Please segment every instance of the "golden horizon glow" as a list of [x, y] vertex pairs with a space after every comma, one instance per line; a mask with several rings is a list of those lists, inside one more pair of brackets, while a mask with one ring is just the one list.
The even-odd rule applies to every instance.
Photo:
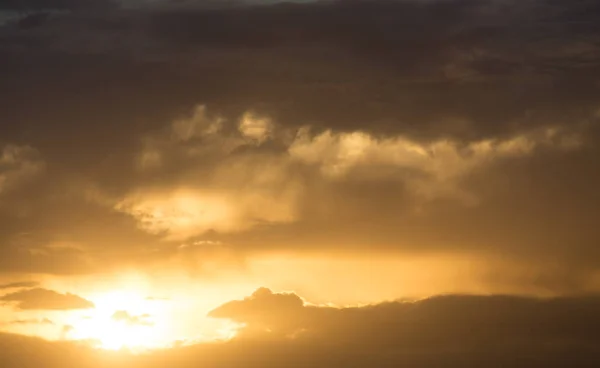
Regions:
[[[103, 287], [101, 291], [85, 293], [87, 299], [94, 303], [95, 308], [84, 311], [69, 312], [66, 321], [68, 327], [64, 330], [60, 339], [84, 342], [95, 348], [115, 351], [124, 349], [133, 352], [141, 352], [151, 350], [168, 348], [179, 345], [229, 340], [235, 336], [240, 326], [230, 321], [216, 320], [205, 316], [211, 308], [219, 305], [221, 301], [216, 300], [211, 303], [198, 303], [197, 296], [181, 297], [176, 301], [165, 298], [154, 298], [148, 297], [147, 285], [143, 285], [141, 276], [132, 277], [118, 288]], [[189, 290], [187, 294], [195, 294]]]
[[[98, 342], [98, 347], [109, 350], [118, 350], [124, 348], [135, 350], [157, 348], [169, 346], [166, 338], [169, 334], [167, 322], [168, 316], [164, 307], [145, 299], [140, 293], [116, 290], [97, 294], [90, 297], [96, 307], [84, 316], [79, 318], [72, 326], [72, 330], [67, 333], [68, 340], [85, 340]], [[132, 316], [147, 316], [147, 323], [134, 323], [130, 321], [114, 319], [114, 314], [122, 310]]]
[[[498, 270], [508, 270], [512, 273], [527, 275], [536, 271], [528, 264], [515, 264], [469, 257], [438, 253], [425, 256], [390, 254], [370, 257], [367, 262], [358, 254], [333, 255], [278, 253], [246, 259], [243, 268], [228, 270], [227, 261], [220, 267], [220, 272], [212, 274], [210, 280], [185, 271], [178, 262], [151, 272], [129, 270], [110, 274], [69, 278], [48, 278], [41, 283], [40, 287], [78, 295], [94, 304], [94, 308], [54, 311], [25, 310], [20, 312], [19, 323], [4, 323], [4, 331], [41, 337], [50, 340], [74, 341], [97, 349], [138, 353], [200, 343], [226, 341], [235, 337], [242, 325], [231, 320], [207, 317], [210, 311], [230, 301], [243, 299], [262, 285], [278, 292], [287, 291], [302, 296], [310, 305], [357, 306], [399, 299], [417, 300], [442, 293], [521, 293], [529, 295], [553, 296], [541, 289], [522, 288], [518, 289], [497, 285], [492, 289], [489, 283], [475, 281], [483, 277], [493, 277]], [[328, 290], [337, 290], [334, 296]], [[10, 321], [7, 316], [0, 318]]]

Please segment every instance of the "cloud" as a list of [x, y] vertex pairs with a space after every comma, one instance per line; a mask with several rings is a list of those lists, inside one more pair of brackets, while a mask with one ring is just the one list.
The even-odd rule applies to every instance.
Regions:
[[163, 302], [170, 301], [171, 299], [167, 297], [159, 297], [149, 296], [144, 299], [150, 301], [154, 301]]
[[[582, 269], [584, 274], [598, 266], [598, 210], [596, 158], [599, 146], [597, 82], [599, 53], [597, 39], [598, 10], [595, 2], [499, 2], [461, 0], [451, 1], [344, 1], [238, 7], [212, 4], [210, 8], [144, 7], [98, 12], [63, 12], [28, 30], [7, 26], [0, 29], [1, 110], [4, 121], [0, 135], [19, 159], [0, 175], [8, 184], [0, 186], [0, 272], [86, 273], [126, 266], [145, 268], [184, 253], [176, 247], [208, 238], [228, 244], [232, 253], [255, 255], [264, 252], [391, 252], [395, 254], [422, 252], [497, 255], [540, 266], [558, 258], [569, 269]], [[47, 165], [42, 181], [18, 174], [21, 162]], [[48, 249], [46, 245], [56, 242], [78, 243], [82, 249]], [[23, 242], [22, 233], [32, 234]]]
[[566, 297], [550, 299], [503, 295], [493, 296], [461, 295], [438, 296], [416, 301], [399, 301], [356, 307], [339, 307], [315, 306], [304, 303], [296, 294], [278, 294], [263, 288], [244, 300], [228, 302], [209, 313], [210, 317], [227, 318], [245, 325], [249, 333], [240, 335], [249, 338], [267, 335], [279, 338], [292, 338], [311, 343], [359, 345], [363, 348], [381, 351], [391, 349], [439, 352], [445, 349], [482, 349], [496, 346], [513, 347], [521, 343], [531, 346], [563, 341], [569, 341], [584, 345], [598, 343], [600, 336], [595, 328], [600, 322], [594, 311], [600, 304], [600, 299], [596, 296]]
[[[195, 344], [132, 356], [124, 352], [115, 354], [88, 348], [83, 343], [53, 342], [18, 335], [0, 334], [0, 357], [7, 368], [29, 366], [59, 367], [76, 366], [84, 368], [116, 367], [155, 368], [170, 364], [183, 368], [198, 366], [198, 360], [207, 368], [230, 368], [245, 365], [268, 367], [297, 366], [319, 368], [335, 366], [360, 367], [374, 365], [381, 367], [407, 366], [421, 368], [448, 366], [474, 367], [504, 365], [520, 368], [541, 366], [548, 367], [594, 367], [600, 358], [596, 347], [600, 338], [597, 311], [600, 301], [597, 296], [585, 296], [545, 299], [506, 295], [502, 296], [446, 295], [415, 301], [388, 302], [356, 307], [331, 307], [310, 305], [293, 293], [274, 293], [267, 289], [259, 289], [250, 297], [221, 308], [220, 316], [246, 322], [247, 328], [259, 322], [273, 330], [263, 330], [260, 339], [257, 330], [223, 343]], [[288, 321], [278, 319], [285, 314]], [[296, 332], [287, 335], [279, 332]], [[276, 317], [269, 320], [269, 313]]]
[[[167, 240], [175, 241], [183, 240], [212, 231], [223, 232], [236, 232], [245, 230], [263, 222], [288, 222], [294, 218], [294, 210], [289, 203], [288, 197], [294, 200], [296, 188], [291, 187], [289, 192], [285, 192], [273, 197], [259, 193], [244, 193], [240, 195], [225, 191], [208, 191], [179, 189], [175, 188], [170, 192], [164, 194], [160, 192], [144, 191], [132, 195], [118, 205], [117, 209], [130, 214], [138, 220], [141, 228], [151, 233], [161, 235], [165, 234]], [[282, 198], [282, 202], [277, 201]]]
[[277, 335], [280, 334], [293, 333], [302, 329], [303, 325], [303, 320], [300, 316], [304, 308], [304, 303], [302, 299], [296, 295], [291, 293], [287, 294], [276, 294], [266, 288], [260, 288], [254, 292], [251, 296], [241, 301], [232, 301], [221, 306], [211, 311], [207, 316], [215, 318], [228, 318], [240, 323], [246, 323], [248, 328], [253, 330], [257, 328]]
[[0, 285], [0, 291], [1, 289], [22, 288], [33, 288], [38, 286], [40, 282], [30, 281], [24, 281], [22, 282], [16, 282], [4, 284]]
[[116, 5], [117, 1], [107, 0], [2, 0], [0, 3], [0, 9], [5, 10], [30, 11], [43, 10], [69, 10], [104, 7], [112, 6]]
[[245, 114], [238, 123], [238, 132], [226, 132], [222, 118], [215, 117], [211, 119], [203, 106], [198, 106], [190, 118], [175, 120], [161, 136], [147, 138], [145, 142], [153, 142], [150, 148], [144, 147], [139, 159], [142, 168], [156, 168], [161, 164], [170, 167], [174, 162], [187, 163], [169, 182], [157, 188], [147, 187], [129, 193], [115, 208], [136, 218], [141, 228], [151, 233], [165, 235], [168, 240], [180, 241], [212, 231], [228, 233], [243, 231], [262, 224], [285, 223], [293, 221], [297, 215], [300, 195], [303, 189], [301, 179], [293, 172], [287, 157], [267, 152], [261, 152], [259, 147], [269, 139], [274, 126], [269, 120]]
[[471, 198], [459, 186], [460, 180], [472, 172], [502, 159], [527, 157], [535, 153], [536, 149], [547, 147], [562, 150], [577, 149], [581, 144], [581, 139], [576, 134], [562, 133], [557, 127], [549, 127], [538, 131], [524, 133], [505, 139], [491, 139], [467, 142], [461, 142], [444, 139], [427, 142], [419, 142], [403, 136], [389, 136], [381, 139], [362, 131], [334, 133], [329, 130], [311, 137], [307, 129], [301, 129], [289, 149], [290, 156], [305, 163], [317, 165], [322, 173], [328, 178], [337, 179], [346, 177], [354, 172], [361, 181], [373, 177], [377, 180], [385, 180], [387, 176], [398, 177], [405, 180], [414, 193], [427, 199], [447, 197]]
[[[342, 186], [344, 181], [390, 182], [405, 187], [418, 200], [457, 199], [468, 204], [477, 204], [479, 198], [461, 185], [466, 178], [502, 161], [527, 158], [544, 151], [570, 152], [579, 150], [583, 145], [580, 128], [569, 129], [559, 126], [549, 126], [502, 138], [468, 141], [460, 141], [447, 138], [430, 141], [420, 141], [401, 135], [376, 136], [365, 131], [335, 132], [329, 130], [312, 135], [308, 126], [291, 129], [268, 118], [246, 113], [236, 122], [219, 117], [211, 117], [204, 106], [197, 106], [190, 118], [176, 120], [157, 135], [147, 137], [137, 160], [143, 170], [152, 170], [155, 176], [162, 165], [170, 177], [156, 187], [141, 188], [128, 194], [115, 208], [134, 217], [142, 229], [172, 241], [181, 241], [213, 231], [220, 233], [242, 232], [264, 224], [284, 224], [302, 220], [302, 200], [307, 201], [311, 194], [305, 190], [308, 185], [314, 187], [324, 182]], [[268, 142], [272, 147], [263, 147]]]
[[16, 308], [23, 310], [69, 310], [95, 308], [93, 303], [81, 297], [70, 293], [62, 294], [52, 290], [36, 288], [7, 294], [0, 297], [0, 301], [4, 302], [15, 303]]
[[53, 322], [47, 318], [43, 318], [41, 319], [22, 319], [10, 321], [9, 324], [21, 325], [26, 324], [50, 325], [54, 325], [54, 322]]
[[119, 322], [123, 322], [130, 325], [151, 326], [154, 324], [146, 320], [151, 315], [146, 314], [138, 316], [131, 315], [126, 311], [120, 310], [117, 311], [111, 316], [112, 320]]
[[271, 137], [273, 126], [272, 122], [267, 118], [256, 117], [249, 113], [243, 114], [243, 116], [239, 124], [239, 130], [243, 137], [252, 141], [259, 145], [263, 143]]
[[44, 169], [44, 163], [39, 157], [39, 153], [34, 148], [27, 146], [9, 145], [5, 145], [2, 150], [0, 156], [0, 195], [9, 190], [17, 185], [33, 178]]
[[[394, 260], [418, 254], [458, 256], [473, 262], [448, 262], [459, 274], [473, 267], [485, 269], [494, 257], [507, 261], [481, 280], [471, 276], [481, 289], [531, 289], [530, 284], [565, 294], [597, 288], [600, 228], [598, 100], [600, 10], [595, 1], [379, 1], [375, 0], [232, 7], [213, 3], [210, 9], [144, 7], [106, 12], [66, 12], [46, 18], [34, 28], [0, 27], [0, 112], [4, 123], [0, 125], [0, 273], [86, 274], [124, 267], [150, 272], [172, 262], [200, 268], [216, 259], [228, 264], [243, 257], [259, 258], [273, 254], [314, 253], [293, 270], [282, 266], [270, 277], [294, 288], [303, 279], [307, 289], [327, 288], [306, 269], [351, 254], [359, 266], [324, 268], [322, 275], [342, 280], [348, 275], [372, 288], [373, 300], [384, 294], [370, 276], [386, 277], [373, 256]], [[587, 330], [597, 324], [586, 306], [596, 306], [591, 297], [544, 300], [516, 297], [451, 297], [357, 308], [312, 307], [293, 294], [280, 295], [262, 291], [243, 302], [220, 309], [222, 315], [247, 324], [244, 335], [266, 334], [276, 341], [237, 340], [203, 354], [200, 346], [154, 365], [264, 366], [574, 366], [597, 365], [597, 336]], [[24, 345], [3, 342], [0, 361], [19, 366], [83, 366], [60, 348], [56, 358], [22, 355], [20, 359], [4, 358]], [[414, 279], [408, 271], [401, 280], [390, 276], [386, 289], [401, 294]], [[227, 244], [226, 251], [205, 251], [210, 241]], [[54, 354], [44, 343], [30, 343], [42, 353]], [[360, 300], [362, 287], [349, 286]], [[343, 294], [335, 286], [323, 295]], [[55, 247], [51, 244], [74, 244], [78, 247]], [[49, 0], [50, 8], [66, 7]], [[514, 271], [511, 262], [526, 266]]]

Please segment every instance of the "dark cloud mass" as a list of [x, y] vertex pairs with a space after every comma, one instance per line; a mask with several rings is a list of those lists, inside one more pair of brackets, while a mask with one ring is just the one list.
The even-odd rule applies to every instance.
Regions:
[[[343, 292], [328, 279], [361, 278], [373, 291], [395, 289], [399, 298], [417, 277], [390, 275], [383, 285], [379, 263], [422, 257], [469, 260], [447, 266], [477, 286], [447, 283], [453, 292], [476, 289], [487, 295], [446, 295], [408, 302], [393, 302], [341, 308], [309, 304], [295, 293], [274, 293], [263, 287], [244, 300], [232, 301], [212, 310], [211, 317], [245, 325], [235, 339], [225, 343], [180, 347], [137, 357], [105, 355], [70, 342], [51, 343], [7, 334], [0, 335], [0, 367], [190, 366], [225, 367], [597, 367], [600, 360], [600, 226], [600, 2], [592, 0], [489, 0], [177, 1], [30, 0], [0, 2], [0, 239], [1, 313], [19, 313], [2, 320], [22, 329], [45, 323], [34, 310], [63, 311], [94, 308], [94, 303], [79, 296], [41, 288], [34, 280], [82, 287], [110, 289], [108, 275], [171, 275], [161, 289], [138, 290], [145, 295], [166, 295], [175, 312], [184, 286], [167, 284], [187, 276], [212, 287], [246, 275], [256, 285], [280, 283], [305, 295], [348, 295], [354, 292], [350, 281]], [[117, 306], [107, 314], [108, 326], [162, 328], [160, 316]], [[65, 325], [60, 339], [94, 334], [51, 315], [56, 326]], [[313, 277], [311, 261], [329, 262], [325, 271]], [[421, 273], [439, 279], [438, 269]], [[511, 295], [492, 297], [498, 289]], [[342, 260], [359, 260], [344, 268]]]
[[111, 0], [2, 0], [0, 3], [0, 10], [32, 11], [41, 10], [69, 10], [92, 9], [96, 9], [116, 6], [119, 2]]
[[0, 296], [0, 302], [16, 303], [16, 308], [23, 310], [69, 310], [95, 308], [93, 303], [81, 297], [70, 293], [62, 294], [55, 291], [41, 288], [24, 290]]
[[275, 335], [280, 338], [306, 339], [313, 342], [317, 339], [323, 343], [343, 344], [364, 339], [362, 343], [380, 349], [402, 349], [419, 351], [433, 346], [451, 349], [479, 348], [486, 346], [537, 343], [541, 344], [566, 341], [597, 346], [600, 338], [596, 330], [600, 321], [595, 315], [600, 299], [596, 296], [543, 299], [515, 296], [481, 296], [459, 295], [438, 296], [418, 301], [390, 302], [367, 306], [342, 308], [306, 305], [296, 294], [278, 294], [262, 288], [247, 299], [227, 303], [210, 312], [210, 317], [227, 318], [243, 324], [254, 334]]
[[[2, 136], [7, 148], [24, 153], [8, 162], [15, 169], [4, 175], [11, 184], [10, 195], [0, 192], [1, 239], [0, 270], [65, 274], [96, 272], [100, 268], [170, 257], [183, 240], [200, 241], [212, 230], [235, 251], [282, 249], [386, 249], [400, 252], [437, 251], [465, 251], [564, 264], [592, 272], [600, 258], [597, 248], [600, 199], [595, 188], [600, 184], [597, 167], [599, 103], [599, 10], [595, 1], [343, 1], [214, 8], [145, 7], [55, 14], [37, 27], [25, 30], [8, 24], [0, 29], [0, 48]], [[216, 217], [193, 228], [177, 229], [169, 221], [157, 222], [153, 214], [168, 202], [155, 202], [155, 192], [169, 196], [182, 187], [223, 188], [223, 203], [248, 203], [235, 210], [235, 220]], [[274, 130], [261, 138], [246, 136], [236, 127], [248, 114], [271, 121]], [[189, 128], [220, 119], [223, 128], [210, 136]], [[165, 237], [176, 242], [170, 251], [150, 252]], [[302, 126], [313, 127], [307, 135], [297, 135]]]
[[[0, 330], [54, 334], [55, 342], [0, 332], [0, 368], [139, 367], [328, 367], [599, 367], [600, 358], [600, 165], [600, 2], [592, 0], [340, 0], [327, 1], [190, 0], [0, 0]], [[90, 349], [91, 344], [115, 347], [154, 342], [157, 333], [173, 335], [174, 347], [138, 355]], [[209, 337], [212, 322], [238, 326], [237, 335], [225, 342], [193, 343]], [[261, 288], [246, 298], [217, 305], [229, 292], [268, 284], [288, 294]], [[313, 297], [322, 303], [349, 298], [370, 303], [344, 307], [309, 303]], [[66, 285], [77, 294], [56, 292], [48, 285]], [[381, 302], [415, 294], [430, 296], [422, 299]], [[198, 335], [184, 336], [198, 324]], [[89, 309], [82, 319], [74, 312]]]
[[600, 301], [597, 296], [566, 297], [547, 299], [513, 296], [485, 296], [447, 295], [416, 301], [389, 302], [359, 307], [338, 308], [305, 304], [296, 294], [276, 294], [264, 288], [242, 301], [232, 301], [211, 312], [216, 316], [246, 323], [245, 329], [253, 329], [253, 333], [243, 334], [226, 343], [199, 344], [134, 356], [122, 352], [113, 354], [93, 350], [71, 343], [53, 343], [14, 335], [0, 334], [0, 356], [6, 368], [43, 366], [51, 368], [68, 366], [87, 367], [128, 367], [151, 368], [169, 365], [182, 368], [199, 366], [221, 368], [245, 366], [268, 367], [392, 367], [403, 366], [428, 368], [445, 366], [484, 367], [596, 367], [599, 360], [600, 324], [597, 311]]

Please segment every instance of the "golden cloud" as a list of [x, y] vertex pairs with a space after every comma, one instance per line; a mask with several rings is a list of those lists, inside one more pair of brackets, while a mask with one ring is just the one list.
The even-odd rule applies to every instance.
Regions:
[[[410, 190], [416, 199], [458, 198], [468, 204], [475, 204], [479, 199], [461, 186], [461, 181], [470, 174], [499, 160], [531, 156], [540, 148], [563, 150], [575, 149], [581, 145], [581, 138], [575, 133], [554, 126], [516, 134], [512, 137], [461, 142], [449, 139], [440, 139], [424, 142], [401, 135], [379, 137], [364, 131], [336, 132], [329, 130], [313, 135], [310, 128], [290, 129], [277, 126], [271, 119], [247, 112], [236, 122], [237, 130], [225, 129], [225, 121], [219, 117], [211, 117], [204, 106], [198, 106], [190, 117], [174, 121], [163, 134], [145, 137], [146, 143], [138, 158], [143, 167], [175, 168], [176, 176], [155, 187], [137, 188], [116, 204], [115, 208], [134, 217], [145, 231], [155, 234], [164, 234], [166, 239], [180, 241], [212, 231], [225, 233], [243, 231], [264, 223], [288, 223], [299, 220], [302, 200], [307, 200], [306, 184], [311, 180], [333, 183], [355, 179], [366, 180], [397, 181]], [[280, 149], [258, 149], [267, 140], [273, 140]]]

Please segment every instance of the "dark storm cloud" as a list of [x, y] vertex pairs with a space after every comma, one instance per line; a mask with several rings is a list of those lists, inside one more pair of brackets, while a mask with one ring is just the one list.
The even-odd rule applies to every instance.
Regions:
[[[239, 177], [222, 179], [211, 185], [245, 188], [250, 181], [271, 204], [291, 204], [274, 217], [256, 211], [270, 206], [254, 204], [239, 217], [261, 220], [261, 227], [238, 222], [222, 228], [247, 228], [240, 234], [216, 234], [235, 249], [250, 252], [259, 248], [404, 250], [481, 251], [546, 262], [564, 262], [567, 269], [597, 267], [599, 232], [593, 220], [600, 215], [599, 178], [595, 158], [598, 154], [599, 65], [600, 13], [596, 1], [500, 1], [346, 1], [204, 10], [144, 9], [56, 15], [35, 29], [1, 28], [0, 43], [0, 110], [5, 121], [0, 130], [5, 142], [35, 148], [43, 158], [48, 170], [32, 190], [21, 189], [1, 198], [0, 270], [16, 272], [85, 273], [117, 262], [141, 262], [172, 255], [169, 251], [153, 252], [165, 231], [145, 234], [131, 216], [114, 211], [114, 204], [148, 185], [162, 193], [180, 185], [201, 186], [215, 169], [239, 164]], [[412, 163], [387, 175], [388, 168], [359, 167], [352, 179], [336, 181], [319, 177], [326, 161], [287, 167], [277, 158], [260, 161], [257, 157], [285, 151], [280, 141], [255, 149], [247, 145], [234, 152], [208, 152], [212, 156], [183, 157], [183, 152], [205, 147], [203, 139], [174, 143], [170, 123], [188, 118], [197, 105], [204, 105], [210, 115], [223, 117], [229, 130], [249, 111], [271, 119], [284, 131], [311, 124], [315, 135], [330, 128], [334, 135], [363, 130], [373, 139], [407, 138], [412, 145], [451, 140], [458, 145], [447, 160], [440, 154], [431, 159], [435, 167], [472, 167], [461, 147], [489, 139], [509, 144], [523, 138], [536, 147], [532, 152], [498, 159], [481, 158], [485, 165], [446, 180], [442, 171], [424, 171]], [[436, 196], [417, 217], [412, 211], [423, 203], [409, 187], [424, 180], [433, 194], [455, 191], [478, 205], [469, 206]], [[580, 145], [575, 149], [556, 148], [559, 144], [541, 142], [532, 131], [554, 125], [577, 136]], [[155, 171], [141, 172], [134, 166], [146, 143], [155, 144], [169, 161]], [[279, 195], [303, 187], [301, 205]], [[275, 173], [262, 168], [279, 168], [275, 180], [262, 187], [258, 179]], [[77, 246], [48, 248], [48, 244], [66, 242]], [[34, 235], [26, 243], [17, 235], [26, 232]], [[364, 180], [375, 171], [383, 180]], [[77, 194], [64, 196], [66, 187]], [[570, 284], [555, 279], [552, 284]], [[565, 280], [578, 280], [565, 274]]]
[[0, 297], [1, 302], [15, 303], [16, 308], [23, 310], [69, 310], [95, 308], [93, 303], [79, 296], [70, 293], [62, 294], [55, 291], [41, 288], [36, 288], [7, 294]]

